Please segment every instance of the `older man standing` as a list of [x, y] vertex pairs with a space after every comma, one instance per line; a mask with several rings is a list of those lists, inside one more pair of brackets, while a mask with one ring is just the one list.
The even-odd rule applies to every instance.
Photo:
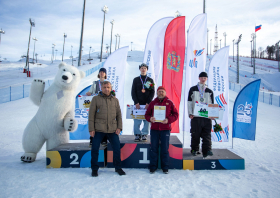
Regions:
[[106, 135], [112, 145], [113, 151], [113, 163], [115, 168], [115, 172], [116, 172], [120, 175], [125, 175], [125, 172], [121, 169], [120, 146], [119, 135], [122, 129], [122, 118], [121, 111], [118, 99], [111, 95], [112, 87], [111, 83], [108, 81], [104, 81], [102, 84], [102, 91], [97, 96], [93, 97], [90, 105], [89, 114], [88, 124], [90, 133], [93, 138], [92, 143], [91, 155], [92, 159], [91, 160], [92, 176], [97, 177], [99, 168], [98, 163], [99, 147], [102, 140]]
[[[163, 173], [167, 174], [169, 166], [169, 151], [168, 153], [171, 127], [171, 123], [175, 122], [178, 118], [178, 112], [175, 106], [171, 100], [166, 96], [166, 92], [165, 87], [161, 86], [157, 88], [157, 97], [150, 103], [145, 115], [146, 120], [152, 123], [151, 126], [150, 139], [151, 143], [150, 154], [150, 173], [154, 173], [157, 169], [158, 154], [159, 144], [159, 139], [161, 143], [161, 165]], [[154, 106], [164, 106], [166, 110], [165, 111], [165, 119], [161, 122], [156, 122], [156, 118], [154, 116]]]

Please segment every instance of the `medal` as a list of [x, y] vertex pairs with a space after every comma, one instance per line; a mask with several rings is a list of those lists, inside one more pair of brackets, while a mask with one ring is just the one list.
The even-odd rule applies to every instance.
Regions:
[[146, 77], [144, 82], [144, 84], [142, 79], [140, 74], [140, 78], [142, 85], [143, 89], [142, 87], [142, 93], [145, 93], [145, 90], [144, 85], [146, 82], [148, 76], [146, 74]]
[[203, 92], [200, 88], [199, 84], [198, 82], [197, 86], [199, 90], [200, 96], [200, 102], [203, 102], [204, 100], [203, 96], [206, 88], [206, 84], [204, 87]]

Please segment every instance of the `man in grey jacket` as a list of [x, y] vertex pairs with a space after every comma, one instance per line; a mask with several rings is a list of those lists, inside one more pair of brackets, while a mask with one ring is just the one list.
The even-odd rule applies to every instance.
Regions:
[[102, 140], [105, 136], [107, 136], [112, 146], [113, 150], [113, 163], [115, 167], [115, 171], [120, 175], [125, 175], [125, 172], [121, 169], [120, 146], [119, 135], [122, 129], [122, 118], [121, 111], [118, 99], [111, 94], [112, 88], [110, 81], [104, 81], [102, 84], [102, 92], [99, 92], [99, 95], [95, 96], [92, 100], [90, 105], [89, 114], [88, 124], [90, 133], [93, 138], [92, 143], [91, 156], [91, 160], [92, 176], [97, 177], [99, 168], [98, 163], [99, 147]]
[[200, 117], [194, 116], [194, 111], [195, 103], [210, 104], [214, 104], [214, 94], [212, 90], [208, 88], [207, 87], [206, 82], [208, 77], [206, 72], [201, 72], [199, 76], [199, 83], [196, 85], [190, 88], [188, 98], [188, 113], [191, 120], [191, 152], [194, 156], [198, 154], [200, 154], [199, 151], [200, 138], [202, 138], [202, 149], [203, 157], [207, 157], [209, 155], [213, 155], [212, 151], [211, 150], [211, 144], [212, 146], [211, 138], [212, 120], [209, 118]]

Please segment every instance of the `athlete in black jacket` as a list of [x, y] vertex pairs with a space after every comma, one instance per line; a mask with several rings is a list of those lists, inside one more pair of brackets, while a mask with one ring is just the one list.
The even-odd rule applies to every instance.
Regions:
[[[140, 105], [146, 105], [145, 109], [147, 109], [149, 104], [153, 99], [155, 93], [154, 88], [149, 89], [144, 86], [145, 83], [149, 82], [153, 84], [154, 83], [153, 79], [147, 76], [148, 65], [144, 64], [144, 63], [139, 66], [139, 68], [141, 73], [138, 77], [134, 78], [131, 92], [132, 98], [137, 109], [140, 109]], [[134, 129], [135, 141], [141, 141], [139, 140], [147, 141], [147, 136], [149, 132], [149, 124], [150, 123], [145, 120], [141, 120], [134, 119]], [[144, 126], [142, 130], [141, 132], [140, 130], [140, 126], [142, 122], [143, 121], [144, 122]]]

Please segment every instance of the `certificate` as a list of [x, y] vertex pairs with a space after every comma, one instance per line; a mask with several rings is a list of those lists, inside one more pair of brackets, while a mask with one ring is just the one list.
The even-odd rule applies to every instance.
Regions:
[[133, 114], [134, 116], [141, 115], [145, 115], [146, 111], [146, 108], [145, 110], [146, 105], [140, 105], [140, 109], [137, 109], [135, 104], [133, 107]]
[[88, 109], [90, 106], [91, 101], [94, 96], [88, 96], [80, 95], [78, 98], [79, 108], [82, 109]]
[[200, 103], [195, 103], [194, 114], [194, 116], [203, 117], [209, 118], [208, 117], [208, 105]]
[[211, 118], [219, 118], [219, 109], [220, 109], [218, 105], [219, 104], [209, 104], [208, 107], [208, 117]]
[[166, 106], [154, 106], [154, 112], [155, 122], [162, 122], [166, 117]]

